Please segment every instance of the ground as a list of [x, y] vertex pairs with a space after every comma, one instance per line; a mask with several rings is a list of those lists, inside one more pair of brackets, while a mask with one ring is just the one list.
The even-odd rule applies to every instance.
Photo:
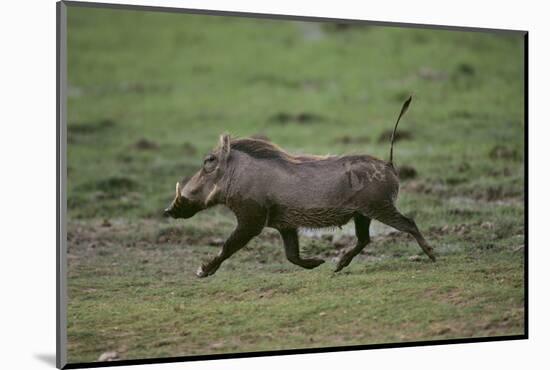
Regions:
[[[68, 362], [96, 361], [103, 352], [115, 351], [120, 359], [461, 338], [523, 334], [524, 330], [524, 157], [523, 44], [518, 34], [494, 34], [326, 24], [78, 8], [69, 6], [68, 70], [69, 74], [68, 111]], [[389, 134], [403, 101], [411, 92], [415, 99], [401, 124], [393, 155], [402, 177], [398, 208], [415, 220], [440, 258], [432, 264], [411, 237], [374, 222], [372, 243], [342, 273], [331, 272], [343, 250], [354, 244], [352, 223], [341, 230], [303, 230], [301, 237], [303, 255], [324, 257], [328, 262], [310, 272], [286, 262], [279, 234], [268, 229], [230, 259], [211, 278], [199, 279], [193, 274], [200, 264], [215, 254], [236, 223], [232, 214], [223, 207], [213, 208], [185, 221], [162, 219], [162, 211], [173, 198], [175, 182], [194, 173], [223, 131], [238, 136], [261, 135], [294, 153], [331, 154], [367, 153], [387, 160], [389, 152]]]

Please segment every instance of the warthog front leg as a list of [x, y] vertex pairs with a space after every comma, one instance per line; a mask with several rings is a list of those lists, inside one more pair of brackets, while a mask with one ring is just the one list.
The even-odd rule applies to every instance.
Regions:
[[335, 272], [337, 272], [341, 270], [345, 267], [349, 265], [353, 258], [363, 250], [366, 245], [370, 242], [370, 237], [369, 230], [371, 219], [367, 217], [360, 214], [354, 215], [355, 230], [357, 241], [355, 247], [348, 250], [344, 253], [338, 262]]
[[[260, 212], [255, 213], [251, 212], [248, 217], [237, 218], [239, 222], [236, 228], [225, 242], [217, 256], [207, 262], [202, 264], [197, 271], [196, 275], [201, 278], [213, 275], [224, 261], [240, 249], [244, 247], [250, 240], [261, 233], [265, 223], [265, 214]], [[256, 218], [254, 219], [254, 214]]]
[[307, 269], [312, 269], [320, 265], [326, 261], [316, 258], [312, 258], [304, 259], [299, 256], [299, 242], [297, 229], [283, 229], [279, 231], [282, 236], [284, 244], [285, 252], [287, 259], [292, 263]]

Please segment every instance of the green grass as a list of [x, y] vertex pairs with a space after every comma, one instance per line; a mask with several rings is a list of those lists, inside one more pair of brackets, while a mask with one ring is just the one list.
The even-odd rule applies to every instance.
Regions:
[[[68, 163], [69, 279], [68, 334], [70, 362], [94, 361], [105, 351], [116, 350], [123, 359], [215, 353], [523, 334], [523, 254], [521, 248], [524, 242], [523, 171], [523, 49], [521, 36], [366, 26], [346, 29], [296, 22], [77, 8], [68, 8]], [[402, 182], [398, 205], [403, 212], [413, 216], [440, 257], [436, 264], [408, 259], [422, 252], [410, 237], [373, 225], [377, 232], [372, 243], [342, 274], [331, 273], [340, 251], [319, 235], [301, 236], [303, 254], [324, 256], [329, 262], [310, 272], [287, 263], [278, 234], [268, 230], [225, 263], [214, 276], [201, 281], [193, 276], [198, 265], [217, 252], [216, 239], [227, 237], [236, 221], [224, 208], [211, 209], [187, 221], [162, 220], [161, 211], [172, 200], [175, 182], [194, 173], [222, 131], [239, 136], [262, 134], [291, 152], [322, 154], [367, 153], [387, 159], [389, 143], [378, 138], [391, 128], [404, 99], [412, 92], [416, 98], [398, 130], [411, 136], [395, 143], [396, 165], [414, 167], [418, 176]], [[310, 114], [312, 120], [280, 122], [277, 117]], [[353, 228], [350, 224], [335, 234], [347, 237]]]

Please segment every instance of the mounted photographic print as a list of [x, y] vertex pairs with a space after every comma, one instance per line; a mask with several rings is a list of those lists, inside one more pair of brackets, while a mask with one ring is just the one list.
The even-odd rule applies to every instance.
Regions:
[[476, 29], [105, 4], [58, 2], [58, 367], [66, 368], [427, 345], [527, 338], [526, 193], [526, 67], [527, 31]]

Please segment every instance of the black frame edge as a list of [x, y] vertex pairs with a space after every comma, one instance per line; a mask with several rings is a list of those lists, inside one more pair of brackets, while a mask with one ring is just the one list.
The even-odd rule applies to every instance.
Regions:
[[67, 251], [63, 248], [66, 244], [64, 238], [63, 226], [65, 206], [64, 208], [65, 195], [63, 195], [66, 171], [63, 167], [67, 164], [63, 157], [66, 144], [63, 141], [65, 128], [64, 124], [66, 104], [66, 99], [64, 85], [66, 78], [67, 68], [66, 57], [66, 40], [67, 36], [66, 21], [66, 5], [64, 1], [58, 1], [56, 4], [56, 199], [56, 319], [56, 368], [61, 369], [67, 365], [66, 310], [67, 305], [65, 287], [67, 278], [64, 254]]
[[60, 71], [60, 33], [61, 3], [57, 1], [56, 6], [56, 368], [62, 368], [65, 364], [60, 363], [61, 351], [61, 335], [60, 331], [61, 327], [60, 307], [62, 303], [60, 300], [59, 290], [60, 286], [60, 252], [60, 238], [61, 236], [59, 231], [60, 223], [60, 165], [59, 161], [60, 157]]
[[397, 343], [390, 343], [350, 346], [297, 349], [270, 351], [266, 351], [218, 354], [198, 355], [175, 357], [125, 360], [106, 362], [69, 363], [62, 369], [69, 369], [90, 368], [151, 364], [212, 360], [245, 358], [305, 354], [327, 353], [334, 352], [353, 351], [379, 349], [400, 348], [441, 345], [460, 344], [467, 344], [489, 342], [517, 340], [523, 340], [527, 339], [527, 335], [512, 335], [506, 336], [454, 339], [413, 342]]
[[523, 98], [523, 107], [524, 121], [523, 140], [524, 144], [523, 155], [523, 190], [525, 198], [524, 201], [524, 225], [525, 227], [523, 269], [524, 313], [523, 312], [525, 337], [529, 339], [529, 250], [529, 32], [525, 32], [523, 48], [523, 55], [524, 59], [523, 66], [523, 81], [524, 85]]

